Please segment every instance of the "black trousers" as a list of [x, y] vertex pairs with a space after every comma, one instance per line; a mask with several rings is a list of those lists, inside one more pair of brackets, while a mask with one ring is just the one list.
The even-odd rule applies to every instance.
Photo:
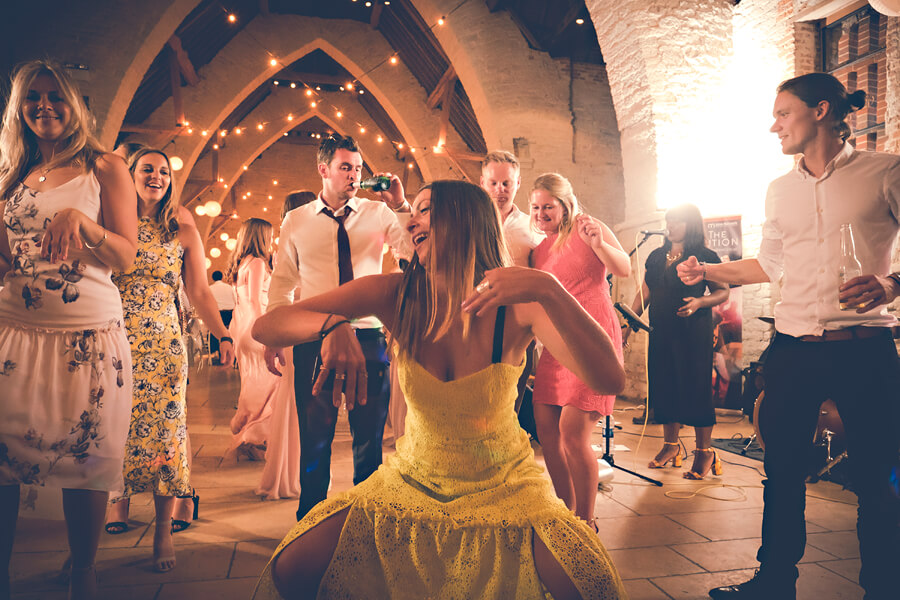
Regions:
[[872, 338], [822, 342], [807, 342], [782, 334], [776, 334], [765, 362], [765, 397], [759, 413], [759, 427], [765, 443], [764, 509], [761, 546], [756, 556], [761, 564], [761, 574], [780, 580], [794, 582], [797, 576], [796, 565], [803, 555], [806, 543], [805, 513], [805, 479], [812, 465], [814, 437], [821, 403], [830, 397], [835, 403], [845, 428], [851, 486], [859, 501], [857, 525], [861, 560], [860, 583], [866, 591], [866, 600], [897, 598], [896, 572], [900, 555], [900, 466], [900, 362], [889, 329]]
[[[326, 498], [330, 477], [331, 447], [334, 436], [338, 410], [333, 404], [331, 391], [313, 397], [311, 392], [315, 366], [322, 344], [317, 341], [295, 346], [293, 352], [295, 375], [294, 384], [300, 434], [300, 476], [301, 490], [297, 517], [298, 521], [319, 502]], [[390, 396], [389, 362], [384, 334], [378, 329], [356, 330], [357, 336], [367, 360], [367, 401], [365, 405], [356, 405], [348, 414], [352, 440], [354, 471], [353, 483], [357, 484], [369, 477], [382, 464], [382, 443]]]
[[[220, 315], [224, 324], [227, 329], [231, 322], [233, 315], [233, 310], [219, 310]], [[217, 352], [219, 349], [219, 339], [214, 336], [210, 335], [210, 352], [213, 353]]]

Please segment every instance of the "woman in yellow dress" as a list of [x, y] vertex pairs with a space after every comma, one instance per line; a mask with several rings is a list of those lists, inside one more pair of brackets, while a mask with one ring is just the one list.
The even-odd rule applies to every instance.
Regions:
[[496, 209], [484, 190], [460, 181], [438, 181], [423, 189], [415, 199], [408, 227], [416, 252], [406, 272], [360, 278], [322, 295], [271, 311], [258, 320], [252, 333], [263, 344], [281, 347], [322, 337], [322, 367], [312, 393], [318, 393], [333, 381], [334, 404], [366, 402], [365, 360], [348, 320], [374, 314], [393, 332], [400, 382], [408, 403], [406, 435], [397, 441], [397, 453], [364, 482], [315, 506], [286, 536], [259, 580], [254, 598], [589, 598], [624, 599], [623, 585], [597, 535], [559, 500], [535, 459], [526, 434], [518, 425], [514, 408], [525, 349], [536, 335], [559, 360], [600, 393], [617, 393], [624, 385], [624, 374], [609, 336], [550, 273], [505, 265], [509, 263]]
[[190, 212], [179, 204], [174, 189], [168, 157], [159, 150], [144, 148], [133, 155], [130, 164], [139, 215], [137, 256], [131, 269], [113, 274], [113, 280], [120, 290], [132, 356], [134, 380], [131, 419], [125, 454], [124, 471], [125, 488], [123, 496], [111, 504], [106, 528], [111, 534], [126, 531], [130, 496], [145, 491], [153, 492], [156, 517], [153, 547], [154, 569], [161, 573], [175, 567], [172, 518], [177, 497], [192, 497], [186, 413], [187, 358], [175, 302], [182, 278], [188, 298], [221, 344], [222, 364], [230, 365], [234, 359], [233, 346], [207, 282], [203, 244]]

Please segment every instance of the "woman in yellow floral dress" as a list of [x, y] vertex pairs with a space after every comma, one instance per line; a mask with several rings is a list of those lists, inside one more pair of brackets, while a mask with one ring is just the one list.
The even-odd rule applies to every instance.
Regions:
[[315, 395], [333, 375], [334, 405], [366, 402], [366, 361], [348, 320], [374, 314], [393, 332], [400, 382], [408, 403], [406, 435], [397, 441], [397, 452], [367, 480], [316, 505], [286, 536], [260, 579], [254, 598], [413, 598], [546, 599], [583, 598], [617, 600], [625, 597], [622, 583], [598, 536], [559, 499], [535, 459], [526, 434], [519, 426], [514, 407], [526, 349], [536, 335], [557, 358], [599, 393], [617, 393], [624, 385], [624, 372], [610, 337], [550, 273], [519, 267], [504, 267], [508, 260], [495, 205], [481, 188], [461, 181], [438, 181], [417, 194], [408, 226], [416, 252], [406, 272], [359, 278], [319, 296], [273, 310], [258, 319], [252, 333], [263, 344], [279, 347], [321, 338], [323, 368], [313, 387]]
[[[233, 360], [233, 347], [207, 283], [203, 245], [190, 212], [178, 204], [174, 193], [169, 159], [163, 152], [152, 149], [144, 149], [134, 154], [130, 167], [137, 195], [139, 216], [137, 257], [132, 268], [113, 277], [121, 293], [128, 337], [131, 346], [134, 384], [131, 421], [125, 454], [124, 469], [125, 489], [123, 497], [113, 504], [110, 513], [127, 514], [127, 498], [142, 491], [153, 491], [156, 516], [154, 543], [154, 568], [161, 573], [175, 567], [171, 520], [176, 497], [192, 495], [187, 445], [186, 406], [187, 360], [175, 303], [178, 287], [183, 277], [188, 298], [211, 330], [221, 341], [222, 363], [229, 366]], [[112, 517], [107, 526], [120, 525], [124, 531], [124, 517]]]

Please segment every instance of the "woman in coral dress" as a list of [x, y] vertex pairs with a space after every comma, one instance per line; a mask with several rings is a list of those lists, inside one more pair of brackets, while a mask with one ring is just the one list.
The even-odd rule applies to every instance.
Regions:
[[265, 312], [265, 306], [272, 266], [272, 225], [267, 221], [254, 217], [243, 222], [237, 236], [237, 245], [231, 256], [225, 279], [234, 286], [236, 301], [233, 320], [230, 329], [234, 341], [241, 381], [241, 386], [237, 410], [231, 421], [232, 441], [228, 452], [240, 451], [253, 460], [261, 460], [264, 456], [273, 404], [273, 397], [279, 379], [267, 370], [264, 356], [265, 348], [251, 337], [250, 331], [255, 320]]
[[482, 188], [460, 181], [438, 181], [423, 189], [414, 201], [408, 226], [416, 252], [406, 272], [358, 278], [325, 294], [273, 310], [258, 320], [253, 333], [263, 344], [281, 346], [322, 338], [322, 371], [312, 390], [318, 394], [333, 376], [335, 406], [345, 400], [348, 405], [366, 401], [366, 360], [347, 320], [374, 314], [393, 332], [401, 385], [408, 403], [407, 432], [397, 443], [397, 452], [364, 482], [315, 506], [284, 539], [260, 579], [254, 598], [547, 598], [624, 598], [622, 584], [597, 535], [559, 500], [535, 459], [526, 433], [519, 427], [514, 407], [525, 350], [535, 335], [598, 392], [611, 394], [624, 387], [624, 373], [611, 339], [549, 273], [521, 267], [504, 267], [508, 262], [496, 209]]
[[70, 552], [69, 597], [79, 600], [95, 598], [97, 583], [94, 565], [108, 494], [122, 489], [122, 467], [131, 396], [131, 358], [118, 291], [110, 280], [110, 270], [126, 268], [134, 261], [137, 231], [132, 185], [120, 158], [103, 152], [92, 131], [92, 119], [78, 90], [60, 66], [46, 61], [30, 61], [15, 73], [0, 135], [0, 198], [3, 202], [3, 226], [0, 230], [0, 274], [5, 275], [0, 296], [0, 598], [10, 597], [9, 567], [22, 485], [30, 486], [29, 496], [41, 489], [61, 487]]
[[[608, 271], [621, 278], [630, 275], [630, 260], [608, 226], [580, 211], [570, 182], [559, 174], [549, 173], [541, 176], [535, 182], [531, 198], [531, 209], [534, 225], [548, 237], [533, 250], [533, 266], [553, 274], [591, 316], [598, 321], [614, 342], [618, 359], [622, 360], [620, 327], [611, 300], [606, 276]], [[591, 435], [597, 421], [603, 416], [611, 414], [615, 396], [594, 391], [576, 374], [559, 361], [552, 350], [544, 349], [536, 368], [533, 400], [536, 425], [547, 467], [557, 493], [576, 514], [596, 526], [593, 520], [599, 476], [597, 459], [591, 446]]]

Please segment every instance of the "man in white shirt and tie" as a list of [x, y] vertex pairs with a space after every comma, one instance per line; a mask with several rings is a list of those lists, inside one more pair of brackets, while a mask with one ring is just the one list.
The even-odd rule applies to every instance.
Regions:
[[[861, 564], [860, 581], [867, 600], [897, 598], [896, 570], [900, 549], [900, 426], [900, 363], [890, 330], [898, 321], [884, 309], [900, 294], [900, 273], [890, 273], [891, 258], [900, 226], [900, 156], [857, 151], [846, 141], [851, 132], [844, 117], [866, 102], [862, 90], [848, 95], [842, 84], [830, 74], [812, 73], [783, 82], [778, 88], [771, 131], [777, 134], [785, 154], [802, 156], [794, 170], [772, 182], [768, 191], [763, 239], [757, 259], [705, 265], [692, 258], [678, 266], [679, 277], [688, 284], [703, 278], [724, 283], [746, 284], [781, 280], [781, 300], [775, 307], [775, 334], [764, 365], [765, 393], [758, 424], [765, 443], [764, 511], [758, 573], [748, 582], [710, 590], [712, 599], [768, 600], [796, 598], [797, 566], [805, 550], [805, 478], [809, 474], [820, 404], [829, 397], [835, 402], [845, 427], [851, 486], [859, 498], [858, 529]], [[843, 224], [851, 224], [863, 275], [838, 285]]]
[[[322, 141], [317, 156], [317, 168], [322, 180], [322, 190], [317, 199], [288, 213], [281, 227], [279, 248], [269, 290], [267, 310], [294, 302], [294, 288], [300, 288], [298, 300], [322, 294], [352, 279], [381, 272], [384, 243], [406, 258], [411, 256], [411, 243], [405, 227], [409, 211], [400, 179], [392, 175], [390, 189], [379, 193], [382, 202], [356, 198], [363, 162], [354, 138], [334, 134]], [[330, 479], [331, 450], [338, 410], [333, 404], [331, 390], [314, 397], [311, 392], [321, 346], [319, 340], [293, 347], [294, 380], [301, 441], [300, 468], [301, 492], [297, 515], [298, 521], [317, 503], [326, 497]], [[348, 415], [353, 442], [354, 484], [358, 484], [374, 472], [382, 462], [382, 440], [390, 396], [389, 361], [381, 322], [371, 316], [352, 323], [367, 359], [368, 369], [367, 403], [350, 408]], [[276, 359], [285, 364], [281, 349], [267, 348], [266, 357], [270, 370], [277, 373]]]

